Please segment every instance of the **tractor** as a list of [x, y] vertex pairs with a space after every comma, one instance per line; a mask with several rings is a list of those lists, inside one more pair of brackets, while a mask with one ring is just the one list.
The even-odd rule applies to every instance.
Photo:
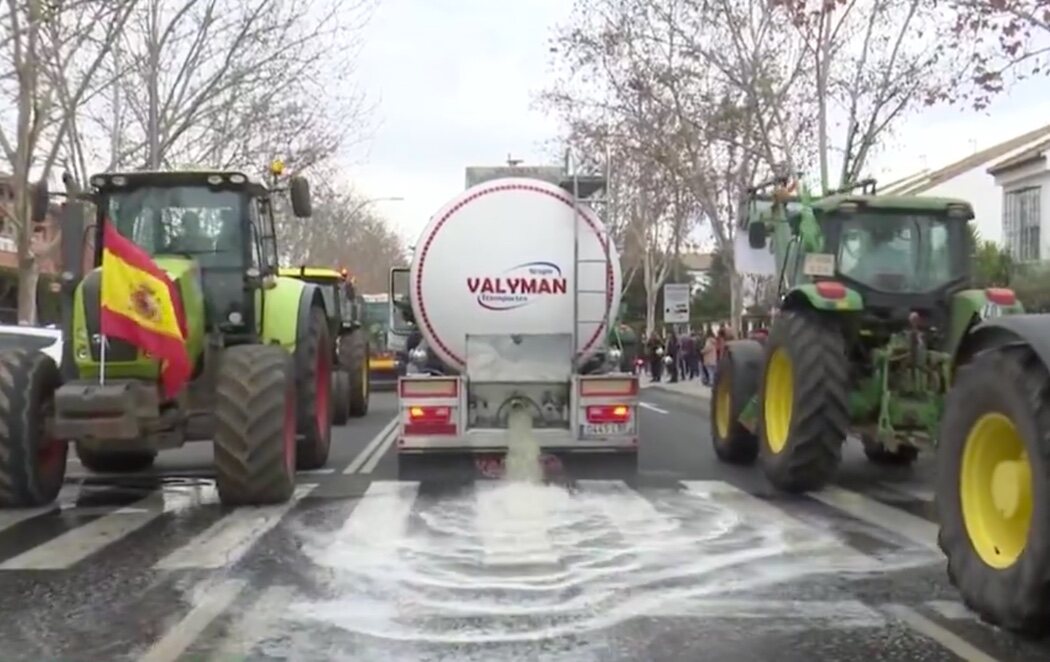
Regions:
[[[53, 502], [63, 482], [70, 441], [84, 466], [92, 471], [131, 472], [149, 468], [159, 452], [192, 441], [213, 441], [217, 490], [224, 505], [252, 505], [284, 502], [292, 498], [297, 470], [323, 467], [329, 455], [332, 416], [330, 391], [333, 345], [321, 289], [314, 284], [278, 276], [275, 210], [279, 194], [288, 193], [294, 214], [303, 219], [312, 215], [308, 181], [293, 176], [282, 186], [283, 163], [274, 162], [268, 184], [231, 171], [112, 172], [92, 176], [85, 191], [69, 178], [61, 223], [64, 360], [62, 370], [44, 353], [15, 350], [0, 352], [0, 461], [0, 507], [35, 506]], [[171, 399], [161, 394], [158, 360], [129, 343], [100, 333], [103, 225], [108, 224], [144, 250], [173, 280], [187, 320], [185, 342], [193, 369], [189, 383]], [[33, 197], [32, 217], [41, 217], [49, 196], [43, 185]], [[85, 245], [94, 245], [90, 261], [84, 259]]]
[[368, 411], [370, 395], [370, 376], [369, 372], [370, 344], [365, 325], [364, 301], [358, 293], [346, 269], [314, 268], [302, 266], [281, 269], [279, 273], [282, 277], [294, 278], [314, 284], [321, 289], [329, 322], [329, 332], [336, 341], [333, 348], [333, 360], [338, 368], [333, 374], [334, 422], [339, 425], [345, 424], [350, 417], [364, 417]]
[[966, 201], [945, 198], [878, 196], [874, 179], [815, 198], [785, 176], [752, 188], [740, 225], [753, 249], [770, 248], [775, 257], [779, 301], [767, 339], [731, 341], [719, 365], [713, 388], [711, 430], [715, 453], [726, 463], [749, 464], [757, 461], [774, 487], [791, 493], [818, 490], [834, 476], [848, 434], [859, 436], [869, 461], [885, 465], [909, 465], [921, 450], [933, 448], [957, 356], [968, 351], [971, 332], [981, 320], [1024, 312], [1012, 291], [1000, 288], [972, 289], [970, 269], [971, 241], [967, 226], [974, 214]]

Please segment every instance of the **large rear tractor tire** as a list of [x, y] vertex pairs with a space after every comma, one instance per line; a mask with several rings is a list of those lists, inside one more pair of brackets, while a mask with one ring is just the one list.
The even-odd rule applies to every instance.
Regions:
[[0, 507], [27, 507], [44, 505], [53, 502], [62, 486], [65, 476], [69, 443], [50, 437], [51, 419], [54, 409], [54, 394], [61, 383], [61, 375], [53, 359], [40, 351], [18, 350], [6, 350], [0, 353]]
[[297, 468], [307, 470], [318, 469], [325, 465], [329, 455], [331, 440], [331, 432], [334, 415], [331, 389], [334, 351], [327, 321], [323, 310], [319, 307], [312, 310], [305, 338], [296, 349], [296, 367], [298, 402], [298, 431], [301, 436], [297, 448]]
[[760, 391], [760, 463], [766, 476], [775, 487], [786, 492], [797, 493], [820, 489], [832, 478], [841, 460], [841, 449], [847, 435], [848, 421], [848, 364], [841, 333], [832, 322], [811, 311], [787, 311], [777, 318], [766, 344], [766, 355]]
[[350, 375], [344, 370], [338, 369], [332, 372], [333, 425], [344, 425], [348, 422], [349, 416], [350, 382], [351, 384]]
[[222, 503], [229, 505], [259, 505], [286, 502], [292, 497], [295, 483], [296, 445], [296, 383], [292, 357], [284, 350], [272, 345], [245, 345], [231, 347], [224, 352], [216, 387], [214, 458], [218, 491]]
[[1050, 371], [1028, 347], [1003, 347], [982, 352], [970, 363], [961, 367], [946, 400], [937, 452], [936, 502], [940, 527], [938, 541], [948, 560], [948, 578], [960, 592], [964, 603], [984, 620], [1014, 632], [1045, 636], [1050, 625], [1050, 405]]
[[363, 417], [368, 413], [370, 397], [369, 348], [367, 336], [363, 328], [359, 328], [343, 338], [344, 345], [341, 349], [341, 361], [350, 376], [350, 389], [349, 412], [351, 417]]
[[156, 451], [102, 451], [92, 450], [77, 442], [75, 449], [78, 458], [83, 466], [91, 471], [101, 473], [130, 473], [147, 470], [152, 467], [157, 455]]
[[763, 348], [759, 343], [752, 341], [737, 341], [719, 362], [712, 390], [711, 411], [711, 436], [715, 453], [720, 460], [733, 464], [749, 465], [754, 463], [758, 455], [758, 437], [741, 424], [738, 419], [747, 403], [757, 395], [762, 368]]

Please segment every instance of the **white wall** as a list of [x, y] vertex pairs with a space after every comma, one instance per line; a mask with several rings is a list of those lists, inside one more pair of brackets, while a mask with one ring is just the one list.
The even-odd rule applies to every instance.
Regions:
[[1003, 193], [993, 176], [987, 173], [988, 163], [985, 163], [950, 180], [924, 191], [921, 195], [959, 198], [970, 203], [974, 209], [976, 225], [983, 239], [1001, 242], [1003, 238]]
[[996, 183], [1001, 186], [1000, 197], [1011, 191], [1032, 186], [1041, 186], [1040, 207], [1040, 233], [1041, 243], [1039, 256], [1041, 260], [1050, 259], [1050, 159], [1021, 166], [996, 176]]

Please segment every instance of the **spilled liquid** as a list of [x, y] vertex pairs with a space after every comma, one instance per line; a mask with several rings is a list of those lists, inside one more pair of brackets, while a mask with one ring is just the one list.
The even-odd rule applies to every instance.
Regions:
[[[830, 533], [785, 517], [759, 517], [750, 496], [722, 489], [650, 490], [643, 496], [619, 482], [599, 481], [570, 488], [544, 484], [539, 448], [526, 415], [511, 418], [505, 479], [482, 482], [455, 495], [417, 501], [404, 531], [394, 529], [380, 510], [371, 522], [358, 522], [334, 534], [302, 532], [303, 550], [317, 567], [327, 596], [289, 606], [288, 618], [373, 639], [421, 644], [476, 644], [541, 642], [564, 636], [586, 636], [641, 616], [719, 616], [721, 600], [816, 574], [833, 573], [837, 579], [929, 563], [931, 555], [919, 552], [878, 559], [852, 550]], [[827, 615], [832, 626], [863, 626], [864, 614], [852, 615], [847, 611]], [[389, 496], [394, 504], [400, 498], [395, 486]]]

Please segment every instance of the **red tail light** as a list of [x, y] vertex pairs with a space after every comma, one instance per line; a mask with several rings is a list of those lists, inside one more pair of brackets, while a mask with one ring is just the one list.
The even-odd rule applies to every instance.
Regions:
[[1002, 306], [1013, 306], [1016, 302], [1016, 296], [1013, 290], [1008, 288], [987, 288], [985, 291], [987, 299], [993, 303]]
[[586, 417], [588, 423], [620, 423], [627, 422], [630, 418], [630, 408], [625, 405], [599, 405], [586, 407]]
[[412, 406], [407, 409], [408, 419], [404, 425], [404, 434], [409, 435], [452, 435], [456, 433], [456, 425], [451, 421], [452, 413], [452, 408], [445, 406]]

